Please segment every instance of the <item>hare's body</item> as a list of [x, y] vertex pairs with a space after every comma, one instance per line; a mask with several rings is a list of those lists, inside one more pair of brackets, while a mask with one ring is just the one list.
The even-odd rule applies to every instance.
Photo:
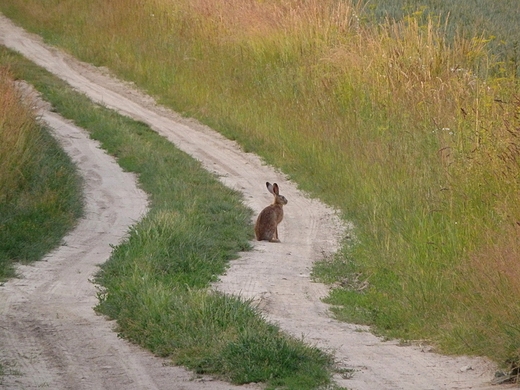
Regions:
[[255, 226], [255, 233], [257, 241], [266, 240], [273, 242], [280, 242], [278, 235], [277, 227], [283, 218], [283, 206], [288, 202], [286, 198], [279, 194], [279, 188], [275, 182], [272, 186], [268, 181], [266, 184], [267, 188], [274, 196], [274, 202], [262, 210], [257, 219]]

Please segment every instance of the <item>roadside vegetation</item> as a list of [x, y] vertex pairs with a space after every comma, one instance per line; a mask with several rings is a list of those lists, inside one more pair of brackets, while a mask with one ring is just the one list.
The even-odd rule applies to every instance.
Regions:
[[0, 47], [0, 66], [9, 67], [16, 78], [26, 80], [36, 87], [57, 112], [84, 128], [111, 154], [116, 156], [121, 167], [138, 175], [140, 186], [150, 195], [150, 210], [147, 216], [130, 230], [128, 240], [115, 248], [109, 261], [102, 265], [96, 280], [100, 285], [98, 311], [116, 320], [121, 335], [161, 356], [168, 357], [176, 364], [185, 366], [199, 374], [210, 374], [238, 384], [263, 381], [268, 388], [306, 389], [335, 388], [331, 381], [334, 363], [331, 356], [281, 332], [277, 326], [267, 323], [257, 310], [239, 298], [213, 292], [208, 287], [225, 269], [229, 261], [237, 256], [237, 252], [249, 249], [252, 236], [251, 211], [243, 205], [241, 195], [227, 188], [213, 175], [204, 170], [201, 165], [143, 124], [121, 116], [112, 111], [94, 104], [89, 99], [73, 90], [64, 82], [9, 50]]
[[[453, 8], [450, 15], [428, 3], [404, 3], [397, 20], [389, 19], [391, 5], [379, 0], [365, 5], [333, 0], [270, 0], [261, 2], [241, 0], [144, 0], [129, 8], [127, 1], [69, 1], [3, 0], [0, 9], [15, 21], [83, 60], [108, 67], [183, 114], [196, 117], [282, 169], [304, 189], [343, 211], [344, 217], [355, 222], [355, 239], [346, 241], [342, 253], [317, 265], [314, 276], [336, 286], [329, 299], [339, 319], [371, 324], [375, 330], [390, 337], [429, 340], [445, 352], [484, 355], [503, 363], [520, 361], [520, 209], [520, 106], [517, 47], [518, 23], [507, 15], [519, 14], [519, 4], [514, 0], [498, 2], [479, 0], [479, 7]], [[486, 19], [486, 32], [472, 24], [458, 34], [454, 24]]]
[[82, 212], [82, 201], [81, 182], [73, 164], [48, 131], [37, 122], [35, 112], [16, 87], [14, 79], [8, 67], [0, 63], [0, 282], [15, 275], [14, 265], [16, 262], [27, 263], [40, 259], [59, 244], [64, 236], [75, 224]]

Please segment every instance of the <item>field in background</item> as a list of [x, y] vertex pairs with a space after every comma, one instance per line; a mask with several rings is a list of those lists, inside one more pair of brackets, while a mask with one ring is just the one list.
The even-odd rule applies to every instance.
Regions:
[[62, 238], [74, 225], [82, 213], [82, 203], [81, 182], [71, 161], [51, 135], [36, 120], [36, 113], [22, 97], [20, 90], [16, 88], [14, 78], [9, 69], [0, 64], [0, 282], [14, 275], [14, 262], [26, 263], [40, 259], [61, 242]]
[[[458, 20], [454, 10], [448, 20], [425, 17], [424, 10], [407, 9], [403, 20], [372, 24], [375, 9], [333, 0], [201, 1], [144, 0], [131, 7], [126, 1], [99, 2], [4, 0], [0, 8], [7, 16], [86, 61], [106, 66], [125, 79], [130, 80], [176, 110], [199, 119], [278, 166], [307, 191], [342, 210], [344, 217], [355, 222], [355, 240], [346, 241], [343, 253], [318, 265], [315, 275], [338, 286], [330, 297], [341, 319], [373, 324], [380, 332], [393, 337], [431, 340], [446, 352], [483, 354], [502, 362], [520, 359], [520, 304], [516, 298], [520, 292], [520, 205], [518, 198], [520, 187], [520, 106], [514, 44], [504, 57], [489, 54], [486, 35], [466, 36], [446, 33], [451, 20]], [[486, 15], [493, 3], [484, 1], [477, 12]], [[505, 13], [517, 12], [519, 5], [511, 0]]]
[[518, 76], [520, 71], [520, 29], [517, 24], [520, 19], [520, 8], [514, 0], [503, 1], [483, 0], [464, 1], [452, 0], [369, 0], [364, 2], [366, 19], [372, 21], [377, 21], [381, 22], [388, 18], [399, 20], [405, 18], [411, 14], [425, 21], [429, 16], [436, 20], [447, 21], [443, 28], [448, 39], [452, 40], [459, 36], [463, 36], [467, 39], [477, 38], [484, 39], [487, 43], [487, 48], [492, 58], [492, 65], [497, 67], [500, 72], [504, 69], [509, 73]]

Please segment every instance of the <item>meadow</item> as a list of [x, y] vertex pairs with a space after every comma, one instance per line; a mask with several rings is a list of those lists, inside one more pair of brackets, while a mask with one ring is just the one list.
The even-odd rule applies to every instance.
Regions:
[[[314, 276], [336, 286], [328, 299], [340, 319], [373, 325], [375, 331], [390, 337], [427, 340], [444, 352], [484, 355], [502, 363], [520, 361], [520, 269], [519, 254], [520, 205], [518, 198], [520, 187], [520, 100], [518, 89], [516, 45], [506, 41], [518, 37], [518, 26], [505, 22], [518, 11], [518, 4], [510, 0], [502, 11], [491, 1], [482, 1], [470, 11], [455, 6], [447, 20], [435, 8], [411, 7], [409, 2], [399, 8], [398, 20], [380, 17], [389, 14], [382, 0], [374, 6], [335, 0], [193, 1], [142, 0], [129, 7], [127, 1], [100, 2], [3, 0], [0, 10], [18, 23], [83, 60], [107, 67], [124, 79], [130, 80], [178, 112], [201, 120], [284, 171], [306, 191], [341, 210], [345, 219], [355, 222], [355, 239], [346, 239], [342, 252], [316, 265]], [[457, 33], [451, 21], [461, 21], [463, 11], [472, 17], [463, 33]], [[471, 20], [481, 20], [492, 11], [497, 14], [483, 32]], [[491, 35], [501, 36], [504, 27], [515, 30], [502, 36], [506, 43], [493, 47]]]

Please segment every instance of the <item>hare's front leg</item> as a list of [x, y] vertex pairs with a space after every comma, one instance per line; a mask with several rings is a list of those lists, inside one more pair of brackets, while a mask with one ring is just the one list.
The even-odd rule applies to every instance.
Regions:
[[275, 229], [274, 234], [271, 241], [273, 242], [277, 242], [279, 243], [280, 241], [278, 237], [278, 231], [276, 226]]

